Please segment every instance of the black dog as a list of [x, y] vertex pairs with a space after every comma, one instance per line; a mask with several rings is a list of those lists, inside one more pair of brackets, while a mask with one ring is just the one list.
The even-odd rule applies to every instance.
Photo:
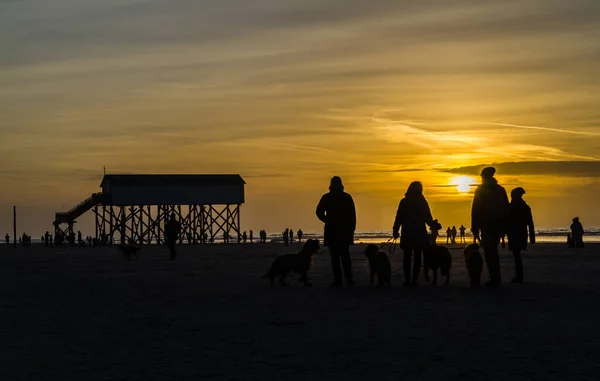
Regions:
[[310, 239], [305, 242], [299, 254], [288, 254], [282, 255], [276, 258], [268, 272], [263, 277], [263, 279], [270, 278], [272, 285], [276, 277], [279, 277], [279, 281], [282, 286], [288, 286], [289, 284], [285, 283], [285, 277], [291, 272], [297, 273], [301, 275], [300, 281], [304, 282], [305, 286], [309, 286], [311, 285], [308, 281], [307, 274], [310, 269], [312, 261], [312, 256], [318, 252], [320, 248], [319, 241]]
[[468, 273], [471, 287], [476, 288], [480, 287], [481, 276], [483, 269], [483, 260], [481, 255], [479, 251], [479, 245], [475, 243], [474, 244], [470, 244], [465, 247], [464, 252], [465, 263]]
[[449, 277], [452, 261], [450, 251], [445, 246], [435, 245], [430, 245], [424, 252], [424, 259], [423, 263], [425, 280], [429, 282], [429, 270], [433, 270], [433, 279], [432, 284], [437, 284], [437, 271], [439, 269], [442, 276], [447, 276], [444, 285], [449, 285]]
[[365, 250], [365, 254], [369, 261], [370, 273], [370, 284], [373, 285], [375, 275], [377, 275], [378, 281], [377, 287], [391, 286], [391, 265], [387, 254], [379, 250], [379, 246], [374, 244], [368, 244]]
[[121, 250], [124, 258], [129, 261], [132, 259], [132, 256], [135, 256], [136, 261], [138, 259], [138, 255], [137, 254], [141, 249], [141, 247], [130, 244], [121, 244], [117, 247]]

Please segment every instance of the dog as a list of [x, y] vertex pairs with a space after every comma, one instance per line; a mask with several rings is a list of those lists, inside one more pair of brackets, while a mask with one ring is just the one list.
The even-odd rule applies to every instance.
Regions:
[[465, 263], [469, 277], [470, 281], [471, 288], [476, 288], [480, 287], [481, 276], [483, 269], [483, 259], [479, 251], [479, 245], [475, 243], [465, 246], [464, 253]]
[[132, 257], [134, 256], [137, 261], [138, 259], [138, 253], [141, 249], [141, 247], [131, 244], [122, 244], [118, 245], [118, 247], [121, 251], [122, 252], [123, 256], [127, 261], [131, 261]]
[[313, 255], [317, 253], [320, 249], [320, 245], [318, 240], [309, 239], [304, 244], [301, 250], [298, 254], [287, 254], [281, 255], [274, 260], [269, 271], [263, 276], [263, 280], [269, 278], [273, 286], [275, 278], [279, 277], [279, 281], [282, 286], [288, 286], [289, 284], [285, 282], [286, 276], [291, 272], [293, 272], [301, 275], [299, 281], [303, 281], [305, 286], [312, 286], [308, 281], [307, 274], [311, 267]]
[[377, 275], [378, 281], [377, 287], [391, 286], [391, 265], [387, 254], [380, 250], [379, 246], [374, 244], [368, 244], [364, 252], [369, 261], [370, 275], [370, 283], [373, 287], [374, 280], [374, 276]]
[[449, 283], [450, 272], [452, 261], [450, 252], [447, 247], [438, 245], [430, 245], [424, 252], [424, 262], [423, 260], [424, 275], [427, 282], [429, 282], [429, 270], [433, 270], [433, 279], [431, 284], [437, 284], [437, 271], [439, 269], [442, 276], [446, 276], [444, 284], [446, 287]]

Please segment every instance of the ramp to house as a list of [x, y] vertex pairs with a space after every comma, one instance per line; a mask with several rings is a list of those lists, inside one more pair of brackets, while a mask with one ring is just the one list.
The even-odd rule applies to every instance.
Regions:
[[101, 192], [95, 193], [68, 211], [56, 213], [54, 225], [57, 226], [61, 224], [72, 224], [76, 221], [74, 220], [79, 217], [89, 210], [98, 205], [102, 203], [105, 199], [105, 194]]

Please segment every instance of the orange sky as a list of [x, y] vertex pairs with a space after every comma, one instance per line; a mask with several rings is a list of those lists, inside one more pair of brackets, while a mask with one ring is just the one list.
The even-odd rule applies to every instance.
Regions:
[[[421, 1], [305, 0], [205, 1], [169, 0], [79, 0], [21, 0], [0, 3], [0, 207], [0, 231], [11, 231], [11, 205], [19, 205], [22, 230], [37, 235], [50, 228], [54, 212], [68, 209], [98, 189], [104, 165], [110, 173], [240, 173], [247, 181], [247, 203], [242, 211], [244, 228], [276, 230], [286, 228], [321, 229], [313, 210], [332, 175], [340, 175], [357, 203], [360, 230], [390, 229], [396, 207], [410, 180], [422, 180], [435, 216], [445, 225], [468, 224], [470, 197], [448, 186], [456, 175], [473, 175], [485, 163], [522, 163], [498, 165], [498, 179], [508, 187], [524, 186], [538, 226], [566, 226], [575, 214], [587, 225], [599, 225], [600, 127], [598, 96], [600, 85], [600, 4], [597, 0], [539, 0], [498, 2], [427, 0]], [[89, 217], [80, 221], [85, 235], [93, 232]]]

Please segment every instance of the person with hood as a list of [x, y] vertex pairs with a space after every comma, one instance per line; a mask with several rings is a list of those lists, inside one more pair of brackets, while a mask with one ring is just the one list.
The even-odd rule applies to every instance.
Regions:
[[570, 227], [573, 246], [576, 248], [582, 248], [584, 247], [583, 238], [584, 230], [582, 225], [580, 221], [579, 222], [579, 217], [576, 217], [572, 219], [573, 222]]
[[512, 250], [515, 261], [515, 276], [511, 283], [523, 283], [523, 267], [521, 251], [527, 249], [527, 241], [528, 237], [531, 244], [535, 244], [535, 234], [531, 208], [530, 208], [522, 197], [527, 192], [521, 187], [517, 187], [511, 191], [511, 198], [508, 229], [507, 230], [509, 249]]
[[501, 238], [505, 236], [509, 215], [509, 203], [506, 191], [498, 182], [494, 177], [495, 172], [495, 168], [491, 167], [486, 167], [481, 172], [482, 183], [477, 188], [475, 192], [472, 207], [471, 229], [473, 233], [475, 241], [480, 240], [484, 250], [486, 263], [490, 277], [490, 281], [486, 283], [486, 287], [493, 287], [501, 285], [501, 275], [498, 248]]
[[[423, 187], [420, 181], [415, 181], [410, 184], [404, 197], [400, 202], [397, 211], [393, 228], [393, 237], [396, 238], [400, 237], [400, 246], [404, 252], [403, 267], [405, 279], [404, 286], [417, 286], [418, 277], [421, 266], [422, 253], [429, 245], [426, 224], [430, 227], [438, 227], [433, 218], [428, 204], [423, 194]], [[411, 256], [414, 261], [411, 275]], [[402, 228], [401, 235], [398, 231]]]
[[348, 286], [354, 284], [352, 271], [352, 267], [349, 250], [349, 246], [354, 243], [354, 233], [356, 226], [356, 212], [354, 202], [350, 194], [346, 193], [340, 177], [334, 176], [331, 180], [329, 189], [329, 193], [324, 194], [320, 200], [316, 209], [316, 216], [325, 224], [324, 229], [324, 245], [328, 247], [330, 251], [334, 278], [333, 287], [338, 287], [342, 286], [342, 269]]

